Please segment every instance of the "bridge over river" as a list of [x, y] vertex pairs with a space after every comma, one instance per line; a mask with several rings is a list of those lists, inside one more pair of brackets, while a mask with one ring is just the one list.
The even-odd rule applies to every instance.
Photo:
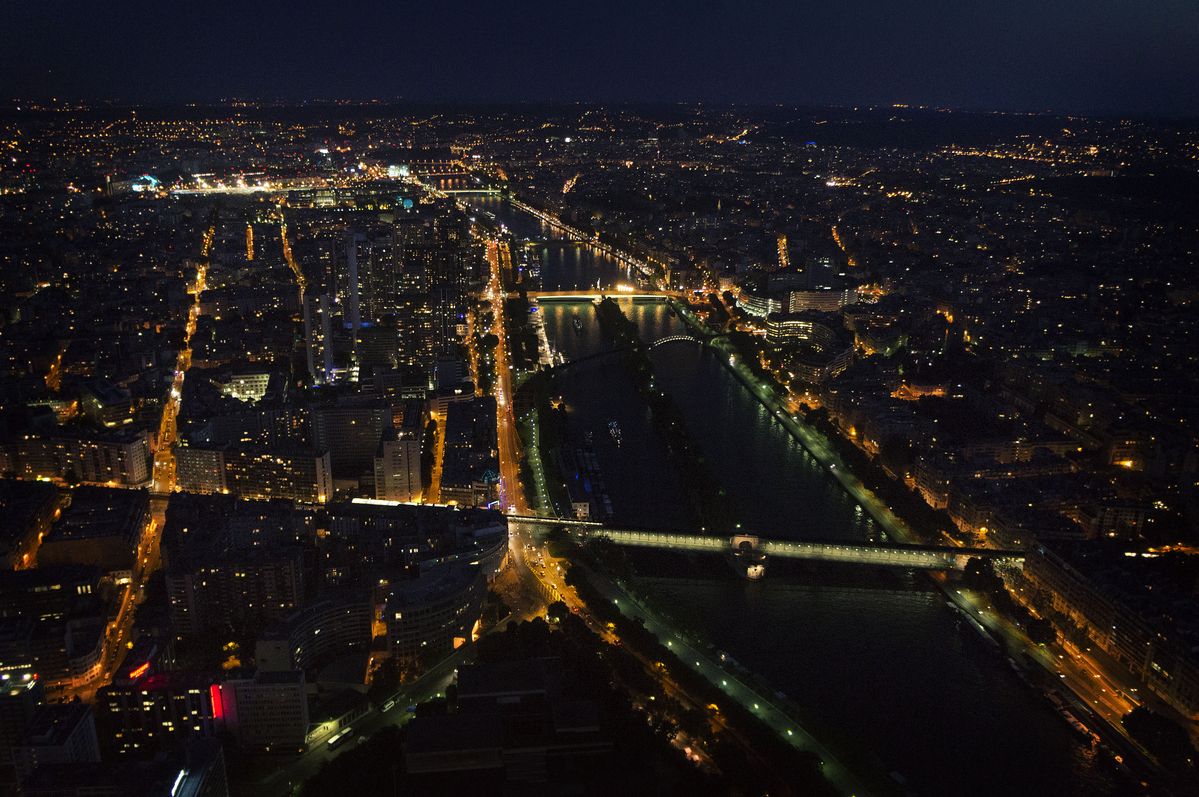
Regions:
[[[628, 299], [639, 300], [654, 300], [659, 301], [672, 298], [683, 298], [685, 294], [679, 291], [636, 288], [632, 286], [621, 286], [614, 289], [602, 290], [597, 289], [544, 291], [528, 291], [527, 295], [530, 300], [578, 302], [585, 301], [597, 302], [604, 298], [610, 298], [616, 300]], [[515, 291], [512, 296], [519, 295]]]
[[751, 552], [779, 558], [816, 560], [860, 565], [933, 570], [963, 569], [970, 558], [1023, 559], [1023, 551], [999, 549], [928, 545], [897, 545], [845, 542], [818, 542], [764, 538], [754, 535], [740, 534], [730, 537], [712, 535], [613, 528], [598, 522], [517, 515], [508, 515], [509, 524], [520, 524], [532, 531], [544, 532], [556, 527], [562, 527], [586, 537], [605, 537], [617, 545], [724, 554], [739, 551]]

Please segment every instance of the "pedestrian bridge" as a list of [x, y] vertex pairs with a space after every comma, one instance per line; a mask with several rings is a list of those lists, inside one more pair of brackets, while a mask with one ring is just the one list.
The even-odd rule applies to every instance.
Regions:
[[605, 537], [617, 545], [724, 554], [736, 550], [749, 550], [764, 553], [770, 558], [801, 559], [873, 566], [933, 570], [961, 570], [971, 558], [1023, 559], [1023, 551], [927, 545], [893, 545], [872, 543], [795, 541], [764, 538], [753, 535], [738, 534], [733, 537], [611, 528], [597, 522], [508, 515], [509, 525], [516, 524], [534, 531], [546, 531], [554, 527], [564, 527], [585, 537]]

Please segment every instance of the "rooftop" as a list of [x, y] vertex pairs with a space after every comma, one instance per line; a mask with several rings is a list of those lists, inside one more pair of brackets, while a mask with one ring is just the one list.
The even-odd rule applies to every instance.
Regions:
[[70, 504], [51, 531], [47, 541], [58, 541], [117, 536], [128, 537], [139, 531], [148, 508], [149, 498], [145, 491], [114, 489], [100, 487], [79, 487], [72, 491]]

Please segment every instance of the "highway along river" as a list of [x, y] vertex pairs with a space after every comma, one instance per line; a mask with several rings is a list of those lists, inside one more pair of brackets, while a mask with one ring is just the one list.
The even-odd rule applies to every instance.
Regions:
[[[842, 762], [871, 782], [895, 783], [895, 792], [928, 795], [1049, 795], [1086, 797], [1126, 793], [1101, 756], [1073, 733], [1043, 698], [1015, 677], [1004, 658], [919, 575], [868, 570], [828, 574], [817, 566], [774, 566], [763, 582], [748, 583], [714, 560], [669, 568], [670, 576], [641, 577], [640, 585], [673, 620], [722, 649], [797, 705], [800, 723], [831, 748]], [[716, 353], [695, 343], [670, 343], [651, 350], [657, 382], [677, 403], [724, 489], [734, 517], [744, 529], [777, 538], [866, 540], [878, 538], [872, 519], [828, 476], [722, 364]], [[600, 358], [563, 376], [558, 384], [577, 434], [590, 432], [612, 503], [615, 523], [678, 529], [691, 522], [682, 487], [649, 422], [645, 408], [617, 359]], [[627, 278], [621, 264], [591, 249], [561, 240], [548, 226], [494, 196], [468, 198], [478, 210], [492, 213], [516, 234], [533, 240], [546, 290], [608, 287]], [[587, 303], [546, 302], [542, 305], [551, 346], [574, 360], [604, 347], [593, 308]], [[663, 303], [626, 300], [621, 304], [648, 342], [682, 330], [682, 324]], [[613, 419], [622, 431], [619, 446], [607, 428]]]

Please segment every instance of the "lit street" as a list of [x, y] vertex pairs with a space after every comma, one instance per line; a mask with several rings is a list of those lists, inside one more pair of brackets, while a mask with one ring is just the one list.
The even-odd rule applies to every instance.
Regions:
[[647, 3], [461, 6], [348, 1], [315, 9], [12, 3], [0, 38], [0, 469], [0, 790], [25, 797], [241, 797], [725, 794], [749, 797], [1189, 797], [1199, 793], [1199, 3], [852, 5], [827, 1], [665, 9]]

